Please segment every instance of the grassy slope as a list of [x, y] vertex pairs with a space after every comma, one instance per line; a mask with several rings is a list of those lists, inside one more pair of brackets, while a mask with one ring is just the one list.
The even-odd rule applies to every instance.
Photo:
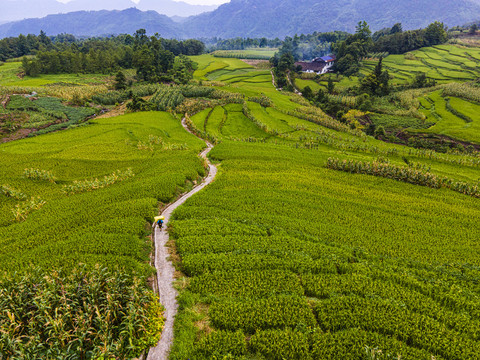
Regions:
[[[330, 146], [319, 143], [315, 150], [295, 149], [289, 138], [270, 138], [271, 144], [232, 142], [225, 140], [211, 152], [212, 159], [221, 163], [221, 170], [215, 183], [176, 211], [172, 231], [182, 262], [178, 265], [189, 278], [189, 282], [182, 281], [181, 310], [177, 318], [175, 340], [172, 359], [205, 359], [230, 353], [237, 358], [251, 354], [270, 359], [363, 358], [366, 345], [380, 348], [392, 354], [402, 353], [402, 359], [435, 359], [475, 358], [475, 349], [480, 346], [474, 329], [480, 324], [480, 316], [476, 311], [467, 319], [460, 313], [479, 306], [477, 277], [480, 251], [476, 240], [480, 235], [474, 219], [480, 215], [477, 200], [448, 190], [436, 190], [369, 176], [340, 173], [323, 168], [329, 156], [369, 160], [378, 156], [367, 152], [342, 150], [337, 143]], [[285, 115], [279, 111], [300, 108], [288, 95], [275, 91], [268, 81], [256, 84], [243, 80], [221, 88], [251, 96], [262, 93], [271, 98], [276, 108], [263, 109], [258, 104], [248, 103], [250, 110], [268, 129], [282, 133], [300, 126], [303, 140], [324, 134], [340, 142], [367, 144], [378, 149], [397, 149], [399, 155], [407, 150], [368, 138], [363, 140]], [[415, 159], [442, 175], [474, 182], [478, 177], [478, 169], [420, 158]], [[390, 155], [390, 161], [402, 164], [400, 156]], [[229, 77], [222, 73], [222, 80], [228, 84], [235, 76]], [[451, 285], [459, 289], [452, 300]], [[300, 330], [306, 327], [318, 329], [312, 332]]]
[[[428, 94], [428, 104], [422, 102], [425, 109], [423, 111], [429, 120], [436, 123], [424, 132], [435, 134], [447, 135], [451, 137], [476, 143], [480, 143], [480, 116], [478, 111], [480, 108], [477, 104], [454, 97], [450, 99], [451, 105], [454, 109], [470, 118], [473, 122], [468, 122], [449, 111], [447, 107], [447, 100], [442, 96], [442, 90]], [[433, 111], [437, 114], [439, 118], [433, 117]]]
[[34, 77], [27, 76], [20, 78], [16, 75], [20, 72], [21, 62], [7, 62], [0, 66], [0, 86], [32, 87], [36, 87], [41, 86], [58, 83], [85, 84], [85, 85], [102, 83], [111, 76], [99, 74], [45, 74]]
[[[31, 264], [42, 267], [55, 266], [72, 266], [80, 262], [124, 267], [149, 272], [148, 259], [150, 249], [145, 237], [145, 226], [157, 212], [157, 202], [169, 202], [185, 184], [186, 179], [193, 180], [204, 171], [196, 155], [203, 143], [184, 131], [177, 120], [164, 113], [138, 113], [115, 118], [91, 121], [91, 125], [57, 133], [1, 145], [1, 167], [0, 184], [14, 187], [29, 196], [38, 196], [46, 202], [45, 207], [31, 213], [25, 222], [13, 222], [10, 209], [22, 202], [1, 195], [0, 216], [0, 269], [8, 271], [24, 271]], [[62, 191], [62, 186], [80, 180], [99, 178], [131, 167], [136, 176], [103, 189], [66, 196]], [[166, 144], [187, 144], [189, 150], [166, 151], [159, 145], [153, 145], [154, 151], [138, 149], [139, 142], [148, 144], [150, 135], [161, 137]], [[58, 180], [56, 184], [23, 178], [23, 168], [32, 168], [52, 171]]]

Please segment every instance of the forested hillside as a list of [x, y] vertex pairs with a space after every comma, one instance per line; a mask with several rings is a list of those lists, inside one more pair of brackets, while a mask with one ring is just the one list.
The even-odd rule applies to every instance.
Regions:
[[234, 0], [210, 13], [202, 14], [190, 19], [185, 25], [186, 33], [191, 36], [217, 36], [226, 37], [245, 36], [254, 37], [258, 36], [275, 37], [282, 37], [298, 33], [326, 32], [335, 30], [354, 31], [357, 21], [366, 20], [374, 31], [391, 25], [397, 22], [401, 22], [405, 29], [414, 29], [424, 27], [436, 20], [443, 22], [450, 26], [461, 24], [480, 18], [480, 5], [469, 0], [450, 1], [446, 0], [396, 0], [392, 1], [382, 0], [361, 0], [357, 1], [347, 0], [336, 1], [318, 0], [304, 0], [300, 1], [286, 0], [265, 0], [261, 1], [251, 0]]
[[[44, 33], [0, 40], [0, 313], [0, 360], [39, 359], [300, 360], [478, 360], [480, 345], [480, 226], [480, 34], [476, 26], [448, 28], [438, 20], [411, 31], [397, 19], [376, 32], [364, 20], [356, 23], [354, 34], [336, 30], [288, 36], [284, 41], [259, 38], [213, 39], [210, 50], [201, 41], [168, 39], [140, 28], [130, 34], [98, 38], [76, 38], [70, 34], [49, 37]], [[311, 61], [326, 72], [305, 72], [296, 60], [328, 55]], [[309, 2], [297, 3], [299, 13]]]
[[29, 19], [11, 23], [0, 25], [0, 37], [18, 36], [20, 34], [38, 34], [41, 30], [45, 31], [48, 35], [53, 35], [65, 33], [81, 36], [96, 36], [125, 33], [129, 34], [140, 28], [144, 28], [151, 34], [158, 33], [167, 38], [173, 38], [182, 37], [182, 32], [176, 23], [165, 15], [161, 15], [154, 11], [143, 12], [135, 8], [131, 8], [120, 11], [82, 11], [65, 14], [52, 15], [39, 19]]
[[78, 35], [90, 35], [131, 33], [139, 28], [146, 28], [149, 34], [159, 33], [165, 37], [207, 38], [212, 37], [230, 38], [235, 37], [266, 37], [270, 38], [290, 36], [301, 33], [326, 32], [337, 30], [353, 32], [358, 21], [366, 20], [373, 30], [378, 30], [399, 22], [403, 24], [405, 30], [423, 28], [433, 21], [440, 21], [450, 27], [480, 20], [480, 4], [471, 0], [452, 1], [448, 0], [396, 0], [392, 1], [382, 0], [342, 0], [334, 2], [325, 0], [304, 0], [300, 1], [288, 0], [234, 0], [213, 11], [188, 18], [188, 20], [181, 23], [175, 23], [170, 19], [153, 12], [142, 12], [132, 9], [108, 12], [103, 11], [49, 16], [43, 19], [31, 19], [0, 26], [0, 37], [32, 33], [38, 33], [42, 29], [52, 36], [63, 32]]

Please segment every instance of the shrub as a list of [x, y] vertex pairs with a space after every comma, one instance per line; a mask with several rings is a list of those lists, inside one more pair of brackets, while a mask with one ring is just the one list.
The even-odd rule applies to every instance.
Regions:
[[14, 216], [14, 220], [18, 222], [26, 220], [27, 216], [32, 212], [41, 208], [47, 203], [38, 197], [33, 197], [28, 201], [26, 201], [16, 205], [12, 210]]
[[114, 184], [128, 179], [135, 176], [131, 168], [124, 171], [118, 170], [109, 175], [106, 176], [101, 180], [96, 179], [79, 181], [74, 181], [72, 185], [63, 185], [63, 191], [67, 194], [72, 194], [86, 191], [90, 191], [106, 187]]
[[19, 200], [26, 200], [27, 196], [18, 190], [8, 185], [2, 185], [0, 188], [0, 193], [4, 194], [5, 196], [13, 198]]
[[52, 172], [51, 171], [38, 169], [29, 168], [24, 170], [24, 176], [29, 179], [38, 180], [45, 180], [50, 182], [55, 183], [56, 179]]

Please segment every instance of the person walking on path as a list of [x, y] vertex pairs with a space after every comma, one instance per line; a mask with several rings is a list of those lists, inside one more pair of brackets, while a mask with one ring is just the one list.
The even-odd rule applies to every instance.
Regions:
[[161, 230], [163, 226], [165, 218], [164, 216], [159, 216], [154, 218], [154, 228], [156, 224], [159, 228]]

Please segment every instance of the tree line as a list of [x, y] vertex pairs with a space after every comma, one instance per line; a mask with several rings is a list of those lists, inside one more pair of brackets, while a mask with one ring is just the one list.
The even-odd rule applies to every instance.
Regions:
[[50, 50], [54, 48], [54, 41], [49, 37], [48, 37], [42, 30], [38, 36], [30, 34], [26, 36], [24, 35], [20, 35], [16, 37], [5, 38], [0, 40], [0, 61], [4, 61], [8, 59], [22, 57], [22, 56], [34, 54], [37, 50]]
[[395, 24], [392, 28], [383, 29], [372, 35], [372, 33], [367, 23], [364, 21], [358, 23], [355, 34], [350, 35], [344, 40], [335, 43], [332, 50], [335, 54], [337, 59], [336, 66], [336, 71], [345, 75], [350, 76], [356, 74], [360, 68], [360, 61], [370, 53], [382, 53], [387, 52], [391, 54], [401, 54], [421, 48], [445, 43], [448, 39], [446, 28], [443, 23], [437, 22], [432, 23], [425, 29], [407, 31], [403, 31], [400, 23]]
[[242, 50], [250, 48], [277, 48], [281, 46], [283, 42], [278, 38], [272, 39], [268, 39], [264, 37], [260, 38], [245, 38], [237, 37], [230, 39], [213, 38], [204, 41], [208, 46], [208, 51], [225, 50]]
[[75, 73], [109, 73], [123, 69], [135, 68], [137, 72], [138, 79], [150, 82], [161, 82], [176, 81], [184, 84], [191, 78], [194, 68], [194, 63], [185, 55], [198, 55], [204, 52], [206, 46], [198, 40], [187, 40], [183, 41], [163, 39], [158, 34], [148, 37], [144, 29], [138, 29], [134, 35], [123, 35], [107, 38], [94, 38], [78, 41], [51, 42], [49, 47], [40, 47], [35, 53], [35, 58], [24, 57], [22, 61], [22, 67], [26, 75], [35, 76], [42, 74]]

